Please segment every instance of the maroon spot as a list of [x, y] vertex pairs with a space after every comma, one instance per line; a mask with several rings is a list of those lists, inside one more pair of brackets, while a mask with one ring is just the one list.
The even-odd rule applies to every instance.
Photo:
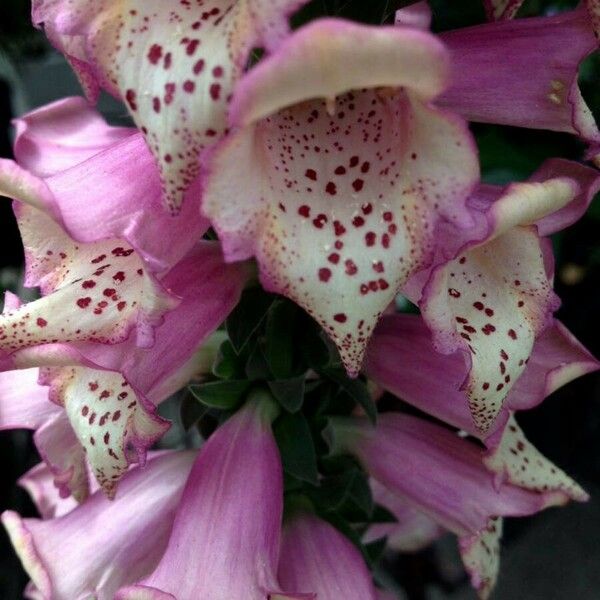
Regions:
[[397, 225], [395, 224], [390, 224], [388, 227], [388, 232], [393, 235], [395, 235], [397, 232]]
[[457, 316], [456, 319], [457, 322], [463, 324], [464, 324], [468, 323], [468, 319], [467, 319], [463, 317]]
[[383, 261], [378, 261], [374, 263], [373, 263], [372, 267], [374, 271], [380, 273], [384, 272], [384, 266], [382, 262]]
[[84, 298], [79, 298], [76, 302], [77, 306], [78, 306], [83, 309], [87, 307], [88, 307], [92, 300], [89, 296]]
[[128, 89], [126, 92], [125, 97], [126, 101], [128, 104], [131, 110], [136, 111], [138, 107], [136, 101], [136, 92], [132, 89]]
[[328, 282], [332, 274], [330, 269], [326, 268], [320, 268], [318, 272], [319, 280], [323, 282]]
[[125, 250], [125, 249], [121, 247], [116, 247], [118, 248], [114, 248], [111, 252], [114, 256], [121, 257], [127, 257], [131, 255], [134, 251], [132, 248]]
[[155, 65], [158, 63], [162, 56], [162, 47], [157, 44], [153, 44], [149, 50], [147, 57], [150, 62]]
[[503, 389], [504, 385], [503, 383], [499, 383], [496, 387], [496, 391], [499, 391]]
[[164, 84], [165, 93], [164, 98], [164, 102], [168, 105], [172, 103], [174, 96], [176, 88], [176, 84], [172, 82], [171, 82]]
[[103, 390], [100, 395], [100, 399], [105, 399], [111, 396], [110, 392], [108, 390]]
[[369, 232], [365, 234], [365, 242], [367, 246], [374, 246], [376, 242], [376, 234], [373, 232]]
[[357, 179], [352, 182], [352, 186], [353, 188], [356, 192], [360, 192], [363, 188], [364, 184], [364, 181], [361, 179]]
[[461, 264], [465, 264], [466, 260], [466, 256], [465, 258], [464, 256], [460, 258], [459, 263]]
[[475, 333], [476, 331], [477, 330], [473, 327], [469, 325], [464, 325], [463, 328], [466, 332], [471, 333]]
[[335, 246], [336, 250], [341, 250], [344, 246], [343, 242], [339, 241], [341, 240], [336, 240], [335, 244], [334, 242], [334, 248]]
[[490, 386], [489, 382], [484, 382], [482, 386], [483, 390], [488, 390]]
[[[346, 228], [337, 220], [335, 220], [333, 224], [334, 226], [334, 232], [336, 236], [340, 236], [344, 234], [346, 232]], [[336, 249], [341, 249], [337, 247], [337, 241], [336, 244]]]
[[515, 331], [513, 329], [509, 329], [508, 332], [509, 337], [510, 337], [514, 340], [518, 339], [517, 338], [517, 335]]
[[302, 216], [306, 218], [310, 217], [310, 207], [307, 205], [301, 205], [298, 209], [298, 213]]
[[105, 288], [103, 291], [103, 295], [107, 297], [111, 297], [115, 295], [116, 294], [116, 290], [112, 288]]
[[449, 288], [448, 290], [448, 294], [454, 298], [458, 298], [461, 297], [461, 293], [457, 290], [453, 288]]
[[385, 290], [389, 288], [389, 283], [384, 279], [379, 279], [378, 281], [380, 289], [383, 290]]
[[168, 153], [164, 155], [164, 158], [165, 162], [170, 163], [172, 162], [172, 158], [171, 154], [168, 154]]
[[352, 168], [356, 167], [359, 163], [359, 159], [360, 160], [358, 156], [355, 156], [351, 157], [349, 164], [351, 168]]
[[168, 52], [165, 56], [163, 62], [163, 68], [167, 70], [170, 68], [172, 61], [172, 56], [171, 52]]
[[82, 416], [86, 417], [89, 411], [89, 410], [88, 406], [83, 406], [81, 412]]
[[214, 77], [219, 78], [223, 76], [224, 72], [223, 68], [221, 66], [217, 66], [213, 68], [212, 72]]
[[486, 335], [489, 335], [495, 331], [497, 329], [492, 324], [488, 323], [482, 328], [482, 332]]
[[103, 437], [104, 442], [107, 446], [109, 444], [110, 438], [110, 433], [108, 432], [106, 432]]
[[157, 113], [159, 113], [161, 108], [161, 103], [159, 98], [158, 97], [154, 97], [152, 101], [153, 110]]
[[125, 278], [125, 275], [123, 271], [119, 271], [113, 275], [113, 280], [116, 282], [123, 282]]
[[363, 226], [365, 222], [364, 218], [359, 215], [358, 215], [353, 218], [352, 223], [356, 228]]
[[336, 195], [337, 191], [337, 187], [336, 187], [335, 183], [330, 181], [331, 182], [328, 182], [325, 189], [328, 194], [332, 195]]
[[194, 64], [193, 69], [193, 73], [197, 75], [203, 70], [205, 63], [204, 59], [200, 59]]
[[372, 212], [372, 208], [373, 208], [371, 203], [366, 203], [361, 206], [361, 209], [364, 215], [368, 215]]
[[383, 219], [387, 222], [388, 222], [392, 221], [393, 217], [393, 216], [392, 212], [387, 211], [383, 213]]
[[107, 255], [103, 254], [91, 260], [91, 263], [96, 264], [100, 262], [106, 258], [106, 256]]
[[88, 386], [91, 391], [95, 391], [99, 386], [97, 382], [90, 382], [89, 381]]
[[506, 361], [510, 358], [509, 357], [505, 350], [501, 349], [500, 354], [501, 358]]
[[360, 289], [361, 294], [364, 295], [368, 293], [369, 291], [369, 287], [365, 284], [361, 284]]
[[483, 310], [484, 308], [484, 304], [478, 301], [474, 303], [473, 302], [473, 307], [477, 309], [478, 310]]
[[313, 169], [307, 169], [305, 173], [305, 176], [309, 179], [313, 181], [316, 181], [317, 179], [317, 174], [315, 170]]
[[183, 85], [184, 92], [191, 93], [193, 92], [195, 88], [195, 84], [194, 82], [190, 80], [186, 80]]
[[113, 414], [112, 419], [113, 422], [117, 421], [120, 417], [121, 416], [121, 412], [118, 410]]
[[346, 168], [343, 166], [339, 166], [335, 169], [334, 173], [337, 175], [344, 175], [346, 172]]
[[209, 92], [212, 99], [216, 101], [220, 98], [221, 90], [221, 85], [216, 83], [212, 83], [209, 89]]
[[387, 249], [388, 247], [389, 249], [390, 242], [390, 238], [388, 234], [386, 233], [385, 232], [382, 236], [382, 246]]
[[518, 303], [518, 307], [523, 307], [524, 305], [524, 301], [520, 300]]
[[378, 289], [378, 282], [374, 280], [372, 281], [370, 281], [368, 285], [369, 285], [369, 289], [372, 291], [377, 291]]
[[321, 229], [328, 220], [326, 215], [321, 213], [317, 215], [317, 216], [313, 221], [313, 225], [317, 228]]
[[118, 311], [122, 311], [126, 306], [127, 303], [124, 301], [122, 301], [118, 303], [117, 306]]
[[347, 321], [347, 317], [346, 314], [342, 313], [336, 313], [333, 318], [336, 322], [343, 323]]
[[338, 263], [340, 259], [340, 255], [337, 253], [333, 253], [328, 256], [329, 263], [330, 262], [333, 264], [338, 264]]
[[516, 286], [520, 286], [521, 284], [520, 280], [514, 280], [514, 285]]
[[196, 50], [200, 42], [198, 39], [193, 39], [195, 40], [190, 40], [186, 48], [186, 53], [188, 56], [192, 56]]
[[44, 327], [47, 325], [47, 321], [44, 319], [40, 317], [38, 317], [36, 322], [39, 327]]
[[485, 310], [485, 314], [489, 317], [492, 317], [494, 315], [494, 311], [490, 308], [486, 308]]
[[370, 163], [368, 162], [364, 162], [361, 167], [361, 172], [365, 174], [368, 173], [368, 172], [370, 168]]
[[346, 274], [350, 275], [354, 275], [357, 273], [358, 269], [356, 265], [351, 259], [347, 259], [345, 262], [345, 270]]

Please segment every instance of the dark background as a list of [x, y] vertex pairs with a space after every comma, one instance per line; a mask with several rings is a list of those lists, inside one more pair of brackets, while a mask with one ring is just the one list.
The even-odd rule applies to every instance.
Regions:
[[[497, 600], [559, 600], [567, 598], [597, 600], [600, 595], [600, 397], [600, 377], [591, 374], [558, 391], [535, 410], [519, 415], [519, 420], [531, 441], [545, 454], [574, 477], [593, 495], [588, 504], [550, 510], [531, 519], [512, 519], [506, 524], [500, 581], [494, 596]], [[62, 58], [48, 47], [43, 37], [29, 24], [29, 3], [21, 0], [2, 0], [0, 7], [0, 157], [11, 157], [10, 120], [16, 115], [66, 95], [80, 95], [78, 84]], [[556, 288], [564, 303], [557, 315], [596, 356], [600, 356], [598, 294], [600, 279], [600, 202], [597, 198], [586, 216], [574, 226], [554, 238], [557, 261]], [[472, 128], [479, 144], [484, 180], [496, 183], [525, 179], [546, 157], [559, 156], [579, 160], [585, 148], [570, 135], [476, 124]], [[416, 555], [390, 558], [387, 566], [403, 583], [409, 599], [474, 598], [463, 574], [453, 540], [449, 538]], [[16, 479], [39, 460], [27, 431], [0, 432], [0, 510], [10, 508], [30, 517], [36, 513], [25, 493], [15, 485]], [[298, 18], [298, 23], [320, 14], [337, 14], [363, 21], [377, 23], [388, 21], [401, 2], [392, 0], [318, 1], [311, 2]], [[22, 248], [8, 199], [0, 199], [0, 289], [19, 290]], [[480, 0], [434, 0], [434, 29], [448, 29], [484, 21]], [[27, 579], [4, 534], [0, 530], [0, 600], [19, 599]], [[597, 115], [600, 108], [600, 62], [595, 55], [584, 64], [580, 81], [584, 95]], [[534, 14], [575, 5], [571, 2], [539, 1], [526, 2], [522, 14]], [[126, 112], [117, 102], [103, 96], [99, 108], [113, 122], [126, 122]]]

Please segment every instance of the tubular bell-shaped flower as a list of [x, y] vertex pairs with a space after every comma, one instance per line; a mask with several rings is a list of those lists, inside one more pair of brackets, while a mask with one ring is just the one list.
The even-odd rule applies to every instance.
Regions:
[[112, 503], [98, 490], [85, 503], [58, 517], [45, 520], [23, 519], [11, 510], [2, 514], [2, 521], [39, 597], [45, 600], [76, 600], [92, 597], [102, 600], [112, 600], [117, 589], [151, 572], [158, 562], [166, 546], [179, 500], [196, 453], [190, 451], [164, 453], [149, 460], [145, 468], [135, 468], [123, 477], [119, 496]]
[[498, 487], [494, 485], [494, 478], [482, 463], [482, 450], [474, 443], [461, 438], [445, 428], [412, 416], [396, 413], [383, 413], [380, 417], [375, 428], [365, 419], [331, 418], [327, 433], [333, 453], [348, 452], [357, 457], [372, 477], [406, 502], [432, 519], [440, 525], [459, 536], [462, 557], [473, 584], [485, 598], [496, 580], [499, 561], [499, 540], [501, 532], [501, 517], [530, 515], [550, 506], [564, 504], [570, 497], [561, 489], [546, 489], [538, 492], [526, 489], [509, 482]]
[[419, 304], [424, 318], [434, 335], [434, 346], [446, 355], [461, 349], [471, 366], [463, 385], [476, 426], [484, 435], [489, 431], [502, 408], [504, 399], [525, 368], [536, 338], [551, 322], [551, 316], [558, 306], [558, 300], [552, 289], [553, 265], [549, 241], [544, 237], [569, 225], [585, 211], [600, 184], [596, 171], [568, 161], [553, 160], [548, 162], [526, 183], [514, 184], [505, 189], [493, 186], [482, 186], [468, 201], [478, 224], [465, 234], [449, 227], [439, 231], [440, 239], [446, 240], [432, 270], [422, 272], [407, 287], [408, 292]]
[[320, 600], [375, 600], [376, 596], [371, 576], [359, 551], [348, 539], [331, 525], [308, 511], [300, 509], [293, 512], [286, 520], [283, 531], [278, 573], [279, 581], [284, 589], [299, 590], [306, 590], [314, 593], [314, 598]]
[[[600, 142], [600, 133], [590, 110], [583, 98], [578, 86], [579, 66], [588, 55], [598, 48], [592, 20], [584, 6], [575, 10], [551, 16], [509, 20], [459, 29], [441, 34], [441, 38], [452, 53], [454, 75], [451, 86], [440, 99], [441, 104], [474, 121], [569, 132], [577, 134], [585, 140], [596, 145]], [[521, 2], [503, 1], [504, 8], [518, 6]], [[507, 60], [498, 60], [498, 56], [513, 57]]]
[[198, 174], [200, 151], [223, 135], [226, 129], [226, 107], [235, 84], [244, 71], [250, 52], [256, 46], [274, 48], [288, 32], [287, 17], [307, 0], [212, 0], [200, 3], [129, 0], [122, 2], [115, 0], [36, 0], [32, 12], [34, 24], [43, 26], [51, 42], [67, 56], [93, 101], [102, 87], [125, 102], [137, 126], [141, 129], [160, 169], [165, 200], [173, 213], [179, 209], [185, 192]]
[[282, 471], [278, 450], [271, 429], [275, 406], [269, 398], [257, 398], [248, 402], [242, 409], [214, 433], [202, 448], [186, 485], [167, 547], [156, 569], [137, 584], [121, 590], [114, 596], [119, 600], [194, 600], [198, 598], [263, 600], [289, 597], [279, 592], [276, 576], [283, 502]]
[[227, 261], [257, 256], [263, 285], [296, 301], [317, 319], [337, 344], [348, 372], [357, 374], [367, 340], [380, 315], [409, 276], [430, 263], [434, 245], [434, 226], [443, 218], [461, 227], [471, 223], [463, 202], [477, 180], [476, 151], [463, 121], [440, 111], [430, 104], [447, 86], [449, 61], [443, 46], [431, 35], [405, 27], [371, 28], [335, 20], [323, 20], [307, 26], [288, 38], [273, 55], [261, 62], [240, 82], [232, 101], [230, 115], [234, 132], [210, 153], [204, 186], [203, 211], [219, 232]]

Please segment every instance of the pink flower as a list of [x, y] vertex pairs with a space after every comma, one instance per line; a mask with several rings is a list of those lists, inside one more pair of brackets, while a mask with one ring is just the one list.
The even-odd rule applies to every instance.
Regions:
[[164, 197], [172, 212], [179, 210], [185, 193], [199, 172], [201, 150], [222, 137], [226, 130], [226, 107], [235, 84], [242, 75], [251, 50], [256, 46], [275, 48], [288, 31], [287, 17], [304, 4], [306, 0], [236, 0], [229, 5], [218, 2], [206, 4], [159, 2], [102, 0], [98, 3], [87, 0], [35, 0], [32, 13], [34, 24], [43, 27], [49, 39], [69, 60], [91, 100], [95, 101], [101, 87], [123, 100], [159, 165]]
[[228, 262], [256, 256], [264, 288], [294, 299], [318, 321], [336, 343], [349, 374], [358, 373], [366, 343], [377, 320], [410, 275], [431, 263], [435, 244], [434, 229], [439, 220], [448, 220], [463, 228], [472, 223], [464, 201], [478, 178], [478, 169], [472, 140], [463, 121], [431, 105], [449, 83], [449, 57], [442, 45], [428, 33], [399, 28], [371, 28], [337, 20], [321, 20], [302, 28], [245, 76], [236, 89], [229, 114], [233, 132], [209, 154], [202, 209], [219, 233]]

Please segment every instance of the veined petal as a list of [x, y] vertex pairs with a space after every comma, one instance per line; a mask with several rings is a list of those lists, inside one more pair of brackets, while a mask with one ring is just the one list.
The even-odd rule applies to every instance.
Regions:
[[16, 513], [8, 511], [3, 514], [2, 520], [9, 533], [13, 544], [35, 586], [45, 600], [70, 600], [93, 597], [103, 600], [112, 600], [114, 593], [121, 585], [125, 585], [150, 572], [159, 561], [167, 541], [179, 499], [194, 458], [194, 452], [174, 452], [161, 455], [149, 461], [145, 469], [133, 469], [123, 477], [120, 493], [114, 501], [109, 501], [101, 492], [97, 492], [84, 503], [62, 517], [43, 521], [36, 519], [21, 519]]
[[304, 0], [212, 0], [201, 5], [165, 3], [159, 0], [118, 2], [111, 0], [96, 2], [79, 0], [75, 2], [39, 2], [34, 12], [34, 22], [49, 25], [60, 34], [59, 45], [64, 47], [64, 38], [81, 36], [85, 37], [85, 56], [94, 68], [100, 84], [125, 101], [136, 124], [143, 132], [160, 168], [166, 202], [174, 213], [181, 206], [183, 194], [199, 172], [199, 152], [224, 134], [226, 127], [226, 107], [234, 86], [244, 70], [250, 50], [255, 46], [274, 47], [287, 32], [287, 16], [304, 4]]
[[470, 577], [472, 586], [476, 589], [481, 600], [487, 600], [496, 583], [499, 571], [500, 561], [500, 540], [503, 529], [503, 520], [499, 518], [491, 518], [484, 529], [476, 535], [459, 538], [459, 546], [462, 559], [466, 569]]
[[9, 429], [29, 429], [36, 430], [44, 423], [60, 412], [60, 407], [48, 400], [48, 389], [38, 384], [38, 369], [25, 369], [17, 371], [0, 372], [0, 430]]
[[484, 529], [492, 516], [522, 516], [532, 514], [563, 500], [563, 495], [553, 491], [538, 493], [505, 482], [499, 489], [494, 486], [494, 478], [482, 462], [482, 451], [479, 446], [442, 427], [405, 414], [385, 413], [379, 416], [377, 427], [371, 426], [366, 419], [331, 418], [328, 432], [333, 452], [349, 452], [357, 457], [371, 476], [412, 506], [459, 536], [473, 535]]
[[72, 97], [59, 100], [30, 112], [14, 121], [16, 136], [14, 147], [14, 154], [19, 165], [38, 177], [47, 177], [81, 163], [110, 146], [119, 142], [135, 133], [135, 129], [129, 128], [108, 126], [102, 117], [81, 97]]
[[312, 591], [318, 600], [375, 600], [376, 597], [371, 575], [359, 551], [345, 536], [328, 523], [305, 511], [295, 512], [286, 522], [283, 530], [278, 572], [279, 581], [284, 589]]
[[54, 478], [54, 484], [58, 489], [61, 497], [66, 498], [71, 495], [78, 502], [82, 502], [89, 496], [89, 485], [88, 474], [84, 451], [75, 434], [64, 412], [60, 412], [51, 419], [47, 421], [35, 431], [33, 438], [37, 449], [41, 457], [50, 468]]
[[[552, 16], [509, 20], [460, 29], [442, 34], [441, 38], [451, 51], [453, 58], [453, 84], [440, 100], [441, 104], [454, 110], [469, 120], [576, 133], [589, 142], [600, 142], [600, 133], [590, 110], [582, 98], [577, 82], [579, 64], [599, 46], [592, 27], [592, 20], [583, 6], [576, 10]], [[500, 0], [496, 8], [504, 13], [503, 19], [512, 16], [510, 8], [518, 6], [519, 2]], [[508, 60], [499, 61], [497, 56], [507, 56]]]
[[362, 540], [367, 543], [386, 537], [386, 546], [396, 551], [403, 552], [417, 552], [428, 546], [443, 534], [444, 530], [432, 519], [409, 504], [386, 488], [376, 480], [372, 479], [370, 484], [375, 502], [390, 511], [396, 518], [396, 522], [370, 525]]
[[270, 428], [273, 407], [269, 402], [252, 400], [213, 434], [202, 448], [187, 483], [176, 517], [167, 549], [155, 571], [135, 585], [120, 590], [114, 597], [119, 600], [133, 600], [175, 597], [179, 600], [193, 600], [197, 598], [266, 600], [270, 589], [275, 596], [278, 588], [275, 577], [282, 512], [282, 477], [279, 453]]
[[[464, 227], [471, 222], [464, 201], [478, 175], [475, 155], [464, 123], [431, 107], [429, 102], [445, 84], [447, 60], [442, 47], [430, 34], [406, 28], [372, 28], [326, 19], [306, 27], [289, 38], [275, 54], [260, 63], [243, 79], [232, 101], [232, 121], [241, 127], [212, 152], [204, 188], [203, 210], [218, 231], [227, 261], [257, 256], [263, 285], [296, 301], [318, 320], [336, 343], [349, 373], [358, 373], [366, 342], [377, 320], [411, 273], [428, 265], [432, 258], [434, 225], [441, 217]], [[396, 86], [383, 91], [378, 86]]]
[[524, 488], [542, 492], [549, 490], [563, 493], [563, 504], [571, 499], [582, 502], [589, 499], [588, 494], [570, 477], [541, 454], [535, 447], [530, 444], [517, 424], [513, 414], [510, 418], [501, 434], [497, 434], [497, 439], [483, 461], [490, 470], [498, 474], [498, 484], [506, 481]]
[[147, 451], [157, 439], [161, 437], [169, 427], [169, 423], [155, 414], [155, 407], [142, 396], [137, 395], [120, 373], [90, 369], [85, 367], [46, 368], [44, 382], [50, 386], [50, 397], [65, 408], [66, 414], [84, 451], [98, 483], [110, 498], [114, 497], [118, 481], [133, 462], [144, 463]]

